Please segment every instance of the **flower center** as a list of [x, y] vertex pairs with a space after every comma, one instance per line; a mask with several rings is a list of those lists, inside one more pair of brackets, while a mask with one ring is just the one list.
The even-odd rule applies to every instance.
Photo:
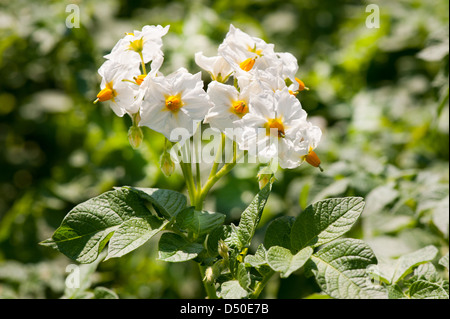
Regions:
[[183, 104], [179, 95], [171, 95], [173, 96], [168, 96], [165, 101], [165, 104], [166, 108], [173, 112], [177, 112], [183, 105]]
[[134, 78], [137, 84], [140, 85], [141, 85], [144, 80], [146, 76], [145, 74], [142, 74]]
[[239, 64], [240, 68], [243, 70], [248, 72], [249, 71], [252, 69], [255, 63], [256, 58], [248, 58]]
[[263, 126], [266, 128], [266, 133], [268, 136], [271, 132], [271, 129], [276, 129], [277, 131], [277, 136], [280, 137], [284, 138], [285, 136], [285, 129], [281, 119], [277, 118], [273, 119], [269, 119], [267, 123]]
[[112, 99], [114, 102], [114, 98], [117, 94], [117, 93], [113, 88], [113, 83], [112, 81], [108, 83], [107, 83], [104, 89], [101, 90], [97, 95], [97, 97], [98, 101], [102, 102], [107, 101]]
[[262, 56], [262, 50], [260, 49], [256, 49], [256, 43], [255, 43], [253, 48], [249, 46], [247, 46], [248, 51], [254, 53], [259, 56]]
[[237, 115], [242, 118], [249, 110], [247, 105], [245, 101], [241, 100], [237, 100], [239, 101], [233, 101], [231, 111]]
[[143, 48], [143, 41], [144, 43], [142, 36], [140, 39], [132, 41], [130, 41], [130, 46], [129, 44], [128, 50], [131, 50], [137, 52], [142, 52]]

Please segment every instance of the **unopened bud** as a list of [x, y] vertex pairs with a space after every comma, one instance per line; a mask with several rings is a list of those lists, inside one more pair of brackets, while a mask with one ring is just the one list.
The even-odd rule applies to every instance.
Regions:
[[265, 174], [258, 176], [259, 185], [259, 189], [262, 190], [269, 182], [272, 175]]
[[129, 130], [128, 133], [128, 138], [131, 145], [134, 149], [137, 149], [140, 145], [143, 139], [143, 133], [140, 127], [135, 125], [132, 125]]
[[219, 240], [218, 245], [218, 251], [220, 256], [226, 260], [228, 260], [228, 255], [229, 249], [227, 245], [223, 240]]
[[161, 170], [166, 177], [168, 177], [172, 175], [175, 169], [175, 164], [172, 159], [170, 153], [169, 153], [165, 151], [161, 156], [160, 160], [160, 164]]
[[205, 271], [205, 276], [203, 280], [210, 284], [213, 283], [215, 278], [214, 273], [213, 267], [207, 267]]
[[273, 172], [270, 166], [265, 166], [258, 172], [257, 179], [258, 177], [259, 187], [261, 191], [271, 180], [273, 176]]

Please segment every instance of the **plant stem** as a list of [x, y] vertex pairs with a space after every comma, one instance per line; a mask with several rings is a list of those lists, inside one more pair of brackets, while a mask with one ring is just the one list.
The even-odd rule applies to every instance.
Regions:
[[184, 176], [190, 200], [191, 205], [195, 205], [196, 201], [196, 193], [195, 186], [192, 173], [192, 168], [190, 163], [185, 163], [181, 161], [180, 162], [180, 167]]
[[[213, 283], [208, 282], [208, 281], [205, 275], [206, 268], [207, 267], [200, 264], [202, 263], [198, 263], [200, 274], [208, 299], [218, 299], [216, 292], [216, 289]], [[196, 207], [194, 207], [198, 210], [202, 210], [202, 201], [198, 201], [197, 197]], [[200, 193], [197, 194], [200, 195]]]
[[269, 272], [271, 273], [266, 274], [263, 278], [263, 280], [259, 282], [256, 286], [254, 293], [251, 296], [252, 299], [257, 299], [264, 288], [269, 280], [275, 272], [273, 271]]
[[210, 177], [206, 183], [203, 187], [199, 195], [197, 200], [203, 202], [210, 189], [212, 188], [217, 181], [232, 170], [236, 164], [239, 159], [246, 154], [247, 151], [242, 151], [237, 157], [235, 152], [234, 154], [232, 163], [228, 163], [223, 166], [217, 173]]
[[208, 180], [212, 178], [216, 173], [221, 159], [222, 157], [223, 150], [225, 143], [225, 136], [222, 132], [219, 148], [214, 161], [213, 165], [211, 169], [210, 176], [209, 174]]
[[142, 71], [144, 75], [147, 75], [146, 68], [143, 56], [142, 51], [140, 52], [139, 53], [141, 60]]

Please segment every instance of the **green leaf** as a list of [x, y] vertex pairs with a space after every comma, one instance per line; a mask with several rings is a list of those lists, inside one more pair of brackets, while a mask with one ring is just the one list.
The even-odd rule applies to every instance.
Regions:
[[317, 252], [312, 255], [310, 261], [307, 265], [309, 269], [313, 272], [319, 285], [325, 293], [334, 298], [349, 299], [353, 299], [386, 298], [386, 292], [382, 290], [381, 286], [373, 285], [370, 277], [366, 269], [370, 266], [376, 264], [377, 260], [373, 252], [367, 244], [360, 240], [343, 238], [345, 239], [339, 239], [323, 247]]
[[413, 282], [419, 280], [425, 280], [431, 282], [440, 282], [441, 280], [440, 276], [435, 267], [431, 262], [427, 262], [429, 263], [422, 264], [415, 268], [413, 275], [409, 281]]
[[70, 258], [82, 263], [91, 263], [96, 259], [114, 233], [122, 223], [133, 217], [141, 217], [150, 216], [150, 213], [140, 198], [133, 192], [127, 189], [115, 189], [117, 190], [107, 192], [78, 205], [69, 212], [63, 220], [60, 227], [56, 230], [51, 239], [40, 243], [55, 248]]
[[314, 251], [311, 247], [307, 247], [298, 252], [297, 254], [293, 255], [290, 250], [283, 247], [277, 246], [273, 246], [268, 249], [267, 255], [267, 260], [270, 267], [274, 270], [280, 272], [281, 278], [286, 278], [290, 276], [290, 274], [304, 266], [304, 264], [308, 261]]
[[291, 247], [297, 251], [309, 246], [316, 247], [329, 242], [339, 237], [347, 232], [353, 225], [359, 217], [363, 210], [364, 206], [363, 198], [358, 197], [348, 197], [344, 198], [336, 198], [323, 200], [315, 203], [307, 207], [305, 211], [300, 214], [296, 219], [292, 227], [291, 234]]
[[247, 297], [248, 293], [244, 288], [242, 288], [238, 280], [231, 280], [223, 283], [219, 288], [217, 294], [220, 297], [224, 299], [241, 299]]
[[423, 280], [418, 280], [411, 285], [408, 292], [411, 299], [449, 299], [448, 280], [441, 283], [435, 283]]
[[262, 266], [267, 264], [267, 258], [266, 260], [267, 255], [267, 251], [264, 246], [260, 244], [257, 249], [254, 255], [246, 255], [244, 261], [247, 265], [248, 264], [253, 267], [258, 268]]
[[283, 247], [290, 250], [291, 248], [291, 238], [290, 240], [291, 229], [295, 221], [295, 217], [291, 216], [283, 216], [273, 220], [268, 226], [265, 234], [264, 241], [264, 247], [268, 249], [273, 246], [278, 246]]
[[204, 247], [200, 244], [190, 242], [183, 237], [177, 234], [173, 233], [164, 233], [161, 237], [159, 243], [159, 260], [170, 262], [181, 262], [193, 259], [197, 257], [202, 251]]
[[193, 207], [189, 207], [178, 214], [176, 218], [176, 225], [181, 229], [189, 231], [194, 233], [196, 237], [198, 237], [211, 232], [216, 228], [222, 225], [225, 219], [226, 215], [223, 214], [205, 211], [196, 211]]
[[430, 245], [411, 253], [402, 256], [398, 259], [392, 276], [391, 283], [396, 283], [410, 273], [414, 267], [416, 267], [421, 264], [427, 263], [435, 258], [438, 252], [437, 248], [431, 245]]
[[389, 285], [386, 287], [388, 295], [388, 299], [404, 299], [409, 297], [407, 296], [406, 296], [402, 290], [398, 285], [394, 284], [395, 285]]
[[251, 283], [251, 279], [250, 274], [246, 266], [245, 267], [245, 263], [239, 263], [237, 273], [237, 278], [241, 287], [245, 289], [247, 291]]
[[118, 295], [113, 291], [104, 287], [96, 287], [94, 290], [94, 299], [119, 299]]
[[133, 191], [139, 195], [143, 199], [148, 200], [163, 217], [169, 220], [171, 220], [180, 212], [186, 207], [187, 200], [185, 196], [178, 192], [171, 190], [152, 188], [138, 188], [126, 186], [123, 188], [129, 189]]
[[253, 237], [260, 220], [261, 216], [269, 195], [271, 191], [272, 184], [270, 181], [254, 198], [250, 204], [241, 215], [239, 226], [235, 228], [235, 232], [233, 232], [231, 242], [238, 244], [238, 249], [240, 250], [249, 245]]
[[447, 254], [442, 257], [439, 261], [439, 264], [443, 266], [448, 270], [449, 268], [449, 254], [447, 251]]
[[115, 257], [120, 257], [138, 248], [160, 231], [169, 222], [154, 216], [149, 216], [147, 217], [134, 217], [127, 220], [120, 225], [114, 233], [110, 240], [108, 250], [108, 254], [105, 260]]

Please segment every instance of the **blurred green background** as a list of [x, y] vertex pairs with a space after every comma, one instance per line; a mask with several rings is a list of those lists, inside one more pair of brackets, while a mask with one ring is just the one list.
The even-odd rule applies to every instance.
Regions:
[[[65, 292], [66, 265], [74, 263], [61, 254], [37, 244], [50, 236], [70, 209], [84, 200], [121, 185], [167, 188], [185, 191], [180, 173], [165, 179], [157, 165], [164, 142], [161, 136], [145, 129], [145, 144], [133, 151], [127, 140], [127, 132], [132, 120], [115, 116], [107, 104], [93, 104], [101, 82], [96, 70], [104, 61], [103, 57], [125, 33], [149, 24], [171, 25], [169, 34], [163, 38], [166, 59], [161, 71], [167, 74], [183, 66], [193, 73], [201, 70], [192, 61], [196, 51], [214, 56], [231, 23], [246, 32], [274, 44], [277, 52], [289, 51], [296, 56], [300, 67], [298, 75], [311, 90], [298, 96], [311, 121], [322, 127], [324, 135], [316, 151], [322, 160], [323, 173], [305, 164], [294, 170], [280, 170], [254, 242], [261, 243], [267, 222], [280, 215], [297, 215], [309, 204], [323, 198], [358, 195], [366, 199], [366, 208], [360, 221], [347, 236], [365, 239], [370, 244], [380, 261], [388, 264], [392, 259], [430, 244], [439, 248], [441, 256], [448, 251], [449, 221], [449, 48], [449, 2], [444, 0], [414, 1], [374, 1], [380, 8], [380, 28], [368, 28], [366, 7], [371, 1], [302, 0], [294, 1], [255, 0], [184, 1], [106, 0], [100, 1], [0, 0], [0, 298], [60, 298]], [[102, 263], [91, 277], [91, 288], [101, 285], [113, 290], [122, 298], [200, 298], [204, 296], [195, 263], [169, 264], [156, 261], [156, 238], [145, 245], [127, 256]], [[217, 185], [207, 200], [206, 208], [227, 214], [227, 222], [234, 222], [258, 190], [257, 166], [242, 164]], [[262, 296], [266, 298], [302, 298], [320, 290], [313, 280], [298, 272], [287, 279], [272, 278]], [[81, 28], [67, 28], [65, 22], [70, 13], [65, 11], [70, 2], [79, 6]], [[210, 80], [204, 73], [205, 85]]]

